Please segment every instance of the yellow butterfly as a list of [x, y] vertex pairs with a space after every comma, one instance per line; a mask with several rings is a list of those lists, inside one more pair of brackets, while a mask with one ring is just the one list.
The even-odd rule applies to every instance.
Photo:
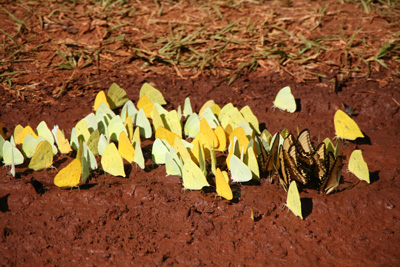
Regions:
[[147, 118], [151, 118], [152, 112], [154, 108], [154, 105], [146, 95], [143, 95], [139, 100], [137, 104], [137, 107], [140, 111], [140, 109], [144, 109], [143, 110]]
[[245, 120], [245, 119], [240, 111], [235, 107], [234, 107], [232, 103], [229, 103], [223, 107], [220, 112], [218, 116], [218, 118], [223, 128], [226, 129], [228, 125], [231, 125], [232, 129], [233, 129], [237, 128], [240, 122]]
[[364, 159], [362, 155], [362, 151], [360, 150], [354, 150], [351, 155], [350, 157], [349, 164], [349, 171], [359, 178], [361, 180], [363, 180], [370, 184], [370, 179], [368, 166]]
[[81, 171], [82, 167], [81, 162], [80, 160], [76, 158], [65, 167], [58, 172], [54, 179], [54, 184], [59, 187], [75, 187], [79, 184], [81, 175]]
[[357, 124], [354, 120], [349, 117], [346, 113], [339, 109], [335, 114], [334, 117], [334, 125], [336, 133], [336, 136], [343, 139], [354, 140], [358, 138], [363, 138], [364, 136]]
[[153, 104], [157, 103], [161, 105], [163, 105], [167, 104], [161, 92], [148, 83], [144, 83], [141, 88], [140, 91], [140, 99], [144, 96], [146, 96]]
[[51, 166], [53, 162], [53, 153], [51, 144], [46, 140], [41, 142], [37, 145], [37, 146], [34, 154], [29, 164], [28, 168], [37, 171], [45, 169], [51, 167]]
[[119, 154], [120, 152], [121, 157], [128, 161], [130, 163], [132, 163], [134, 160], [135, 150], [130, 141], [126, 133], [125, 132], [121, 132], [119, 136], [118, 148]]
[[58, 125], [55, 125], [53, 129], [52, 128], [52, 132], [55, 138], [56, 143], [61, 154], [67, 154], [72, 151], [72, 149], [68, 141], [65, 137], [63, 132], [59, 129]]
[[114, 176], [120, 176], [125, 177], [126, 175], [125, 173], [123, 161], [114, 143], [109, 143], [111, 144], [108, 144], [103, 153], [103, 155], [101, 159], [101, 164], [104, 171]]
[[233, 194], [228, 182], [229, 180], [227, 173], [224, 171], [221, 172], [220, 168], [217, 168], [215, 176], [216, 182], [216, 191], [218, 195], [228, 200], [232, 200], [233, 198]]
[[22, 129], [18, 139], [14, 134], [14, 136], [15, 144], [18, 145], [23, 144], [24, 138], [25, 140], [26, 135], [30, 134], [36, 138], [37, 140], [38, 136], [29, 125]]
[[248, 105], [244, 107], [240, 110], [240, 112], [249, 124], [253, 129], [254, 130], [255, 130], [257, 134], [259, 134], [261, 133], [259, 127], [259, 122], [257, 118], [254, 114], [249, 106]]
[[292, 181], [289, 186], [289, 188], [287, 196], [287, 200], [286, 204], [287, 206], [294, 214], [302, 219], [303, 219], [302, 212], [301, 202], [300, 197], [298, 190], [296, 181]]
[[107, 100], [107, 98], [104, 92], [105, 91], [100, 91], [96, 96], [93, 108], [96, 112], [98, 108], [101, 103], [105, 103], [105, 104], [109, 109], [110, 107], [110, 106]]

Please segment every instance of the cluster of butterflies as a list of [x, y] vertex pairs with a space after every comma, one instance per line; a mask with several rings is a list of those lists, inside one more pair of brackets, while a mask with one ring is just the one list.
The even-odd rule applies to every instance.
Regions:
[[[136, 107], [123, 89], [116, 84], [112, 84], [106, 96], [103, 90], [97, 94], [92, 111], [72, 128], [70, 141], [66, 139], [63, 132], [56, 124], [51, 131], [43, 120], [34, 131], [30, 126], [17, 125], [9, 141], [5, 137], [0, 124], [0, 157], [5, 165], [11, 166], [11, 174], [15, 177], [15, 165], [23, 164], [25, 159], [30, 159], [28, 168], [37, 171], [52, 167], [53, 158], [57, 153], [66, 154], [76, 151], [76, 158], [55, 175], [54, 184], [59, 187], [74, 187], [86, 182], [92, 170], [99, 169], [96, 157], [101, 156], [100, 164], [103, 171], [112, 175], [125, 177], [124, 160], [130, 163], [135, 162], [140, 168], [145, 169], [145, 160], [141, 147], [141, 139], [155, 138], [152, 147], [152, 161], [156, 164], [165, 164], [167, 175], [177, 175], [181, 177], [185, 189], [196, 190], [215, 184], [217, 194], [229, 200], [234, 199], [229, 181], [243, 183], [252, 180], [258, 181], [263, 174], [277, 173], [281, 184], [288, 193], [287, 205], [297, 215], [301, 217], [301, 206], [297, 183], [306, 185], [317, 181], [320, 192], [329, 194], [339, 186], [342, 157], [338, 155], [338, 149], [328, 137], [314, 149], [308, 130], [302, 130], [297, 139], [285, 129], [280, 133], [273, 135], [266, 130], [260, 132], [258, 120], [248, 105], [239, 110], [230, 103], [221, 108], [212, 100], [205, 103], [198, 113], [193, 112], [189, 96], [185, 99], [183, 111], [179, 105], [177, 110], [168, 111], [163, 106], [167, 104], [161, 92], [146, 82], [140, 90], [140, 97]], [[344, 111], [338, 110], [334, 119], [335, 128], [337, 137], [352, 140], [363, 136], [356, 123]], [[349, 163], [349, 169], [358, 177], [369, 182], [369, 171], [359, 149], [352, 154]], [[285, 87], [278, 93], [273, 106], [292, 113], [296, 110], [296, 103], [289, 87]], [[121, 108], [120, 115], [113, 112]]]

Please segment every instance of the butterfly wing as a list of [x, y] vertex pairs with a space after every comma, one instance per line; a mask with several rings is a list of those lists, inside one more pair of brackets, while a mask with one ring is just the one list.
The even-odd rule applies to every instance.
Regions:
[[283, 147], [281, 146], [279, 150], [279, 157], [280, 167], [278, 171], [279, 179], [280, 182], [283, 187], [284, 187], [285, 191], [287, 191], [290, 183], [292, 179], [291, 178], [287, 168], [287, 164], [285, 161], [283, 153]]
[[289, 152], [283, 150], [283, 155], [288, 164], [288, 170], [292, 178], [303, 184], [307, 184], [309, 179], [308, 178], [306, 175], [301, 172], [300, 171], [298, 165], [296, 165], [296, 162], [295, 157], [297, 156], [296, 153], [295, 149], [296, 149], [294, 145], [293, 145], [289, 148]]
[[333, 154], [331, 157], [331, 153], [328, 154], [329, 160], [328, 158], [327, 166], [329, 166], [329, 171], [328, 171], [326, 176], [325, 177], [322, 181], [320, 188], [319, 193], [324, 193], [329, 194], [339, 186], [341, 174], [341, 170], [343, 165], [343, 161], [342, 163], [343, 158], [340, 156], [335, 160], [333, 160]]
[[276, 169], [276, 165], [278, 156], [279, 142], [279, 134], [275, 139], [268, 156], [266, 162], [266, 170], [269, 172], [275, 171]]
[[309, 130], [307, 129], [305, 129], [299, 134], [298, 138], [297, 143], [298, 141], [298, 148], [300, 153], [304, 153], [305, 155], [309, 155], [313, 154], [315, 150], [314, 149], [311, 142]]
[[265, 148], [259, 136], [256, 136], [258, 141], [261, 152], [258, 156], [258, 159], [257, 157], [260, 167], [261, 171], [266, 174], [267, 168], [268, 153]]
[[325, 162], [326, 162], [325, 158], [326, 152], [326, 147], [325, 143], [320, 143], [315, 151], [315, 152], [312, 157], [313, 157], [314, 167], [314, 172], [319, 179], [320, 180], [323, 178], [327, 171]]

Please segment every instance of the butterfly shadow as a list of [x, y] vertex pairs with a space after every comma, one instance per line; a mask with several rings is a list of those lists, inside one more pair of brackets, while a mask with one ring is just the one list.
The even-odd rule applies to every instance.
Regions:
[[11, 195], [9, 194], [6, 195], [0, 198], [0, 211], [4, 213], [5, 212], [10, 211], [8, 203], [8, 197]]
[[49, 190], [44, 186], [44, 184], [37, 180], [33, 179], [30, 182], [34, 188], [37, 194], [41, 196], [47, 191]]
[[239, 200], [241, 196], [241, 189], [239, 185], [237, 184], [232, 184], [231, 187], [232, 192], [233, 196], [233, 199], [230, 201], [233, 203], [239, 203]]
[[301, 100], [302, 99], [299, 98], [295, 99], [296, 104], [296, 108], [295, 112], [301, 112], [302, 107], [301, 104]]
[[363, 138], [358, 138], [355, 140], [353, 142], [358, 145], [372, 145], [370, 137], [363, 132], [364, 136]]
[[92, 188], [97, 185], [99, 184], [97, 183], [88, 183], [86, 184], [80, 185], [79, 188], [81, 190], [88, 190]]
[[[130, 164], [126, 163], [128, 164], [124, 164], [124, 169], [127, 179], [130, 175], [130, 173], [131, 173], [133, 169], [132, 164]], [[135, 165], [137, 164], [135, 163], [134, 163]]]
[[377, 171], [373, 172], [369, 172], [370, 178], [370, 182], [371, 184], [379, 180], [380, 178], [379, 174], [380, 172], [381, 171]]
[[259, 126], [260, 132], [262, 132], [267, 129], [266, 124], [264, 123], [260, 123]]
[[53, 166], [57, 169], [59, 169], [61, 165], [62, 164], [68, 160], [68, 159], [66, 156], [65, 158], [59, 159], [55, 161], [53, 161]]
[[301, 198], [302, 214], [304, 219], [308, 217], [312, 212], [313, 206], [312, 198]]

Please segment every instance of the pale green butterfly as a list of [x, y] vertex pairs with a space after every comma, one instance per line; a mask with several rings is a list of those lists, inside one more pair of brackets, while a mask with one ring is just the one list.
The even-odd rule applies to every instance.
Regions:
[[175, 110], [171, 110], [173, 111], [168, 112], [165, 117], [165, 121], [167, 125], [167, 129], [181, 137], [182, 137], [182, 126], [181, 121], [179, 117], [178, 112]]
[[230, 156], [230, 161], [231, 179], [235, 182], [246, 182], [251, 180], [253, 176], [251, 171], [249, 167], [241, 160], [235, 155], [234, 154]]
[[96, 113], [96, 118], [98, 126], [98, 129], [100, 133], [105, 135], [108, 136], [108, 128], [109, 122], [111, 119], [101, 111], [98, 110]]
[[99, 140], [98, 143], [98, 151], [99, 155], [103, 156], [104, 151], [108, 145], [109, 144], [109, 140], [104, 136], [106, 135], [100, 134]]
[[157, 164], [165, 164], [165, 154], [169, 153], [173, 148], [169, 144], [165, 139], [160, 140], [162, 139], [157, 138], [154, 142], [152, 148], [152, 160]]
[[127, 116], [129, 116], [131, 117], [133, 122], [135, 121], [138, 110], [137, 109], [131, 100], [130, 100], [126, 102], [122, 108], [120, 116], [122, 121], [125, 121]]
[[135, 150], [134, 161], [138, 164], [141, 169], [143, 169], [145, 168], [145, 164], [143, 155], [141, 147], [139, 142], [136, 141], [134, 144]]
[[87, 145], [86, 142], [82, 141], [81, 142], [82, 145], [80, 149], [83, 149], [80, 151], [78, 151], [78, 156], [80, 156], [81, 166], [81, 180], [84, 184], [85, 183], [90, 173], [90, 169], [94, 170], [97, 169], [97, 162], [94, 155]]
[[187, 160], [184, 165], [183, 168], [183, 176], [182, 174], [183, 185], [185, 189], [196, 190], [200, 190], [204, 187], [209, 185], [205, 176], [203, 172], [198, 165], [191, 160]]
[[42, 137], [46, 139], [50, 144], [54, 144], [55, 140], [54, 141], [54, 137], [52, 133], [48, 127], [45, 121], [41, 121], [38, 125], [36, 129], [37, 134]]
[[165, 155], [165, 161], [166, 171], [167, 175], [178, 175], [182, 177], [183, 165], [182, 161], [178, 156], [174, 148], [172, 147], [171, 146], [172, 149], [168, 152]]
[[90, 133], [94, 132], [98, 127], [98, 124], [96, 116], [94, 113], [90, 113], [82, 120], [84, 120], [88, 129]]
[[5, 138], [4, 140], [3, 136], [0, 135], [0, 159], [4, 158], [3, 157], [3, 149], [2, 149], [5, 142]]
[[45, 121], [43, 121], [39, 123], [36, 129], [36, 131], [39, 137], [42, 137], [49, 142], [52, 148], [52, 151], [53, 155], [56, 155], [58, 151], [57, 147], [53, 144], [55, 144], [55, 140], [53, 135], [51, 131], [48, 127]]
[[104, 116], [105, 116], [109, 119], [106, 122], [107, 126], [108, 124], [108, 123], [111, 118], [115, 117], [116, 114], [108, 107], [106, 103], [104, 103], [104, 102], [100, 104], [96, 111], [96, 117], [98, 121], [99, 119], [97, 115], [100, 111], [103, 115]]
[[144, 111], [142, 107], [138, 112], [135, 123], [140, 129], [140, 136], [144, 137], [145, 138], [150, 138], [152, 135], [152, 131], [150, 123], [146, 116], [145, 112]]
[[197, 114], [196, 113], [192, 113], [188, 118], [185, 123], [184, 130], [185, 135], [192, 138], [196, 137], [196, 136], [200, 131], [200, 120]]
[[75, 126], [76, 134], [79, 141], [79, 137], [82, 136], [84, 141], [86, 141], [88, 140], [90, 136], [90, 132], [87, 125], [85, 120], [83, 119], [82, 118]]
[[257, 158], [254, 151], [253, 147], [254, 143], [254, 139], [251, 139], [251, 140], [247, 149], [247, 153], [246, 153], [244, 161], [251, 171], [253, 176], [256, 180], [260, 180], [259, 166], [258, 163]]
[[182, 121], [182, 110], [180, 104], [177, 109], [177, 113], [179, 121]]
[[192, 107], [191, 105], [190, 98], [188, 97], [186, 97], [184, 103], [183, 115], [187, 118], [187, 117], [193, 113]]
[[368, 182], [366, 183], [370, 183], [370, 179], [368, 166], [364, 159], [362, 155], [362, 151], [360, 150], [354, 150], [351, 155], [350, 157], [348, 169], [352, 173], [361, 180]]
[[274, 101], [273, 102], [273, 108], [278, 108], [281, 110], [285, 111], [285, 110], [291, 113], [295, 112], [297, 108], [295, 99], [293, 95], [289, 86], [286, 86], [279, 91]]
[[87, 145], [93, 154], [95, 156], [99, 155], [98, 149], [98, 145], [100, 137], [100, 133], [98, 129], [96, 129], [96, 130], [92, 132], [87, 143]]
[[118, 115], [114, 116], [109, 123], [108, 128], [108, 135], [109, 140], [116, 141], [118, 141], [118, 139], [120, 135], [121, 132], [125, 132], [127, 134], [126, 128], [125, 128], [120, 116]]
[[78, 138], [77, 133], [75, 127], [73, 127], [71, 131], [70, 144], [73, 150], [78, 150], [79, 146]]
[[46, 140], [45, 138], [40, 136], [36, 139], [32, 134], [27, 134], [24, 139], [22, 146], [22, 151], [26, 158], [32, 158], [34, 154], [39, 143]]
[[122, 106], [129, 100], [127, 96], [126, 91], [119, 86], [115, 83], [113, 83], [110, 87], [107, 94], [107, 100], [110, 105], [111, 109], [114, 109]]
[[2, 148], [3, 160], [4, 165], [9, 166], [11, 166], [11, 173], [15, 178], [15, 165], [19, 165], [23, 163], [24, 162], [24, 158], [21, 152], [9, 141], [5, 141]]

